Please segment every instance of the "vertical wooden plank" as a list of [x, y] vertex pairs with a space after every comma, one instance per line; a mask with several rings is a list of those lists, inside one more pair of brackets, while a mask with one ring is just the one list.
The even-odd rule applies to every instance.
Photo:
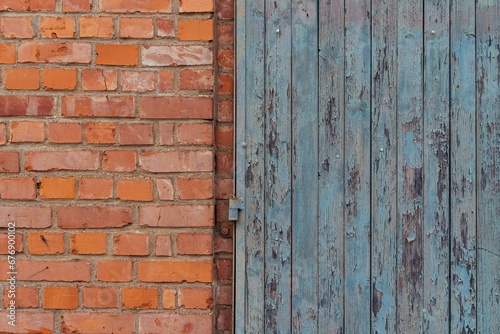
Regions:
[[477, 252], [478, 272], [477, 289], [478, 312], [477, 325], [479, 333], [500, 333], [500, 226], [499, 222], [500, 212], [500, 90], [499, 82], [500, 68], [498, 60], [500, 56], [500, 4], [498, 0], [483, 0], [477, 2], [476, 23], [477, 45], [477, 85], [478, 153], [477, 177], [478, 181]]
[[292, 319], [293, 333], [317, 333], [318, 329], [318, 172], [317, 166], [318, 158], [318, 39], [317, 0], [293, 0], [292, 21], [292, 169], [292, 309]]
[[422, 251], [423, 197], [423, 124], [422, 115], [423, 111], [422, 82], [423, 66], [422, 62], [423, 46], [423, 0], [401, 0], [398, 4], [398, 80], [397, 84], [398, 106], [398, 211], [399, 220], [398, 245], [398, 289], [397, 306], [398, 332], [405, 333], [422, 332], [420, 324], [422, 313], [422, 282], [421, 275], [423, 267]]
[[450, 240], [451, 244], [450, 267], [451, 271], [450, 302], [450, 327], [451, 333], [476, 333], [476, 284], [477, 280], [476, 267], [476, 165], [476, 142], [475, 89], [475, 3], [467, 0], [451, 0], [450, 24], [451, 56], [450, 115], [451, 119], [450, 158], [451, 181]]
[[339, 334], [345, 332], [344, 321], [344, 238], [345, 234], [344, 223], [344, 187], [345, 183], [344, 158], [344, 0], [319, 0], [319, 139], [319, 252], [318, 256], [319, 266], [319, 333], [328, 334]]
[[278, 1], [266, 0], [265, 8], [266, 14], [266, 41], [265, 50], [266, 54], [265, 73], [266, 122], [265, 137], [266, 166], [265, 189], [265, 308], [265, 332], [280, 333], [287, 333], [291, 332], [291, 203], [291, 99], [291, 0]]
[[345, 266], [345, 294], [349, 297], [345, 299], [345, 327], [347, 331], [354, 333], [370, 333], [370, 200], [370, 119], [371, 45], [370, 23], [371, 11], [369, 0], [350, 0], [345, 2], [346, 27], [345, 50], [346, 55], [345, 104], [345, 142], [350, 144], [345, 148], [345, 175], [346, 181], [345, 190], [346, 194], [345, 213], [346, 235]]
[[397, 63], [397, 11], [397, 0], [372, 0], [372, 7], [372, 153], [372, 240], [372, 333], [396, 332], [396, 299], [397, 295], [396, 284], [397, 265], [396, 261], [397, 211], [397, 145], [397, 101], [396, 97]]
[[449, 202], [449, 100], [449, 52], [449, 0], [424, 0], [424, 139], [424, 159], [423, 174], [425, 178], [424, 187], [423, 281], [423, 331], [431, 333], [447, 333], [449, 329]]

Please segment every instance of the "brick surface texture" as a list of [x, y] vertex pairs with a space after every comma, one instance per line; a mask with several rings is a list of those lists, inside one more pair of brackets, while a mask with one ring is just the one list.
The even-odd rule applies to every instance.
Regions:
[[[232, 325], [232, 228], [228, 220], [228, 201], [233, 189], [233, 138], [234, 0], [0, 0], [0, 280], [0, 333], [230, 333]], [[15, 222], [16, 296], [16, 328], [6, 324], [11, 299], [8, 292], [8, 222]]]

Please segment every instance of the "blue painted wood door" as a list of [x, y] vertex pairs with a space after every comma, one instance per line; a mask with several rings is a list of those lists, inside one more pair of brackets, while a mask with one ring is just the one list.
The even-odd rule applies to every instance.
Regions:
[[236, 224], [235, 301], [235, 333], [500, 333], [500, 0], [237, 0], [236, 195], [244, 203]]

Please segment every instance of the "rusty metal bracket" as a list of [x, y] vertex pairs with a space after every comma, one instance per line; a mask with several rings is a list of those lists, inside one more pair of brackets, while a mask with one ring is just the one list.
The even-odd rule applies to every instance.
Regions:
[[244, 208], [244, 202], [242, 196], [237, 196], [239, 197], [234, 197], [229, 199], [229, 220], [232, 221], [237, 221], [238, 217], [239, 210], [243, 210]]

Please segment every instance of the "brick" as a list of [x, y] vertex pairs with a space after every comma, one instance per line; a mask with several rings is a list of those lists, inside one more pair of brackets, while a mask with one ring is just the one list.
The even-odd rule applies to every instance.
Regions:
[[221, 68], [230, 70], [234, 68], [234, 51], [232, 50], [220, 50], [218, 54], [218, 63], [220, 67]]
[[161, 92], [172, 92], [174, 89], [174, 71], [172, 70], [163, 70], [158, 72], [158, 87]]
[[75, 22], [73, 17], [42, 17], [40, 22], [40, 26], [41, 36], [45, 38], [74, 38], [75, 34]]
[[217, 253], [232, 253], [233, 251], [233, 240], [230, 238], [224, 238], [219, 235], [215, 235], [214, 240], [214, 252]]
[[216, 287], [216, 298], [215, 303], [218, 305], [232, 305], [233, 292], [233, 288], [232, 285], [225, 285], [221, 286]]
[[0, 123], [0, 145], [5, 145], [7, 142], [7, 127], [5, 123]]
[[170, 151], [166, 152], [148, 151], [141, 154], [140, 159], [140, 164], [143, 170], [155, 173], [178, 172], [201, 172], [205, 171], [208, 172], [213, 170], [213, 155], [211, 151], [207, 150], [201, 151]]
[[156, 181], [156, 185], [158, 192], [158, 196], [160, 200], [166, 201], [170, 201], [174, 200], [174, 189], [173, 184], [171, 179], [157, 179]]
[[232, 197], [234, 187], [232, 178], [228, 178], [226, 179], [216, 179], [215, 182], [215, 198], [218, 199], [228, 199]]
[[83, 287], [83, 306], [87, 308], [118, 308], [118, 288], [108, 287]]
[[42, 71], [42, 81], [43, 89], [48, 90], [72, 90], [76, 89], [78, 70], [76, 69], [47, 68]]
[[186, 309], [212, 309], [213, 305], [212, 289], [208, 288], [179, 288], [179, 307]]
[[36, 197], [36, 184], [34, 178], [10, 178], [6, 179], [0, 179], [0, 198], [4, 200], [8, 199], [23, 200], [34, 200]]
[[194, 19], [181, 19], [178, 23], [178, 36], [179, 40], [200, 41], [210, 41], [214, 39], [214, 21], [211, 19], [206, 20]]
[[218, 42], [221, 44], [225, 44], [234, 45], [234, 23], [230, 22], [228, 23], [223, 23], [225, 24], [218, 23]]
[[81, 207], [70, 206], [66, 207], [59, 207], [56, 209], [57, 213], [57, 223], [60, 228], [111, 228], [122, 227], [132, 223], [131, 210], [129, 207], [117, 207], [103, 206]]
[[197, 46], [175, 45], [162, 46], [158, 45], [147, 45], [142, 47], [142, 65], [147, 66], [173, 66], [196, 65], [213, 65], [213, 54], [211, 46]]
[[219, 19], [234, 19], [234, 0], [219, 0], [218, 2], [217, 0], [216, 14]]
[[51, 116], [55, 105], [55, 101], [54, 97], [42, 96], [35, 96], [17, 95], [15, 96], [0, 96], [0, 116]]
[[177, 180], [179, 199], [208, 199], [213, 198], [214, 191], [212, 178], [180, 178]]
[[138, 281], [143, 282], [181, 282], [185, 281], [190, 283], [195, 282], [201, 282], [208, 283], [212, 282], [212, 261], [138, 261]]
[[[8, 312], [0, 312], [0, 318], [5, 320], [0, 322], [0, 333], [19, 334], [31, 333], [50, 334], [54, 333], [54, 314], [50, 313], [34, 313], [20, 312], [19, 309], [16, 313], [16, 326], [12, 326], [8, 324], [8, 321], [6, 321]], [[19, 0], [11, 0], [15, 1], [19, 2]]]
[[48, 286], [44, 288], [43, 295], [43, 309], [74, 309], [78, 308], [79, 300], [79, 292], [77, 287], [66, 287]]
[[10, 139], [12, 143], [19, 142], [43, 142], [45, 139], [45, 122], [26, 122], [11, 122], [11, 137]]
[[122, 287], [122, 305], [123, 309], [154, 309], [158, 308], [158, 289], [151, 287]]
[[177, 234], [177, 254], [184, 255], [209, 255], [213, 254], [213, 236], [208, 234]]
[[25, 0], [21, 1], [17, 0], [3, 0], [0, 3], [0, 11], [6, 10], [19, 11], [54, 11], [56, 4], [56, 0]]
[[117, 198], [121, 200], [128, 201], [152, 201], [153, 197], [152, 196], [152, 180], [142, 179], [126, 179], [122, 180], [117, 180]]
[[176, 307], [176, 290], [172, 289], [168, 289], [166, 288], [164, 289], [163, 290], [163, 294], [162, 298], [163, 308], [166, 309], [175, 309]]
[[113, 178], [103, 178], [81, 177], [78, 182], [78, 199], [100, 199], [102, 200], [107, 199], [111, 199], [113, 196]]
[[224, 100], [219, 102], [217, 120], [220, 122], [232, 122], [233, 120], [233, 100]]
[[186, 69], [180, 71], [180, 89], [185, 90], [212, 90], [214, 85], [213, 70], [204, 70], [198, 71], [196, 70]]
[[148, 255], [149, 251], [149, 236], [146, 234], [142, 234], [129, 233], [125, 234], [118, 234], [114, 236], [113, 241], [113, 255], [119, 255], [142, 256]]
[[52, 217], [51, 208], [47, 207], [32, 207], [24, 206], [16, 207], [0, 206], [0, 227], [7, 227], [7, 223], [10, 221], [14, 221], [17, 228], [47, 228], [51, 226], [52, 222]]
[[63, 313], [61, 317], [61, 329], [64, 334], [82, 333], [89, 334], [101, 334], [105, 333], [122, 334], [134, 334], [135, 322], [135, 314], [122, 314], [100, 313], [93, 312], [89, 313], [80, 313], [73, 312], [69, 313]]
[[[24, 249], [23, 248], [23, 235], [20, 233], [16, 233], [14, 239], [9, 242], [9, 235], [6, 231], [6, 233], [0, 233], [0, 254], [5, 255], [9, 254], [9, 244], [14, 247], [15, 253], [22, 253]], [[12, 242], [14, 242], [14, 245], [12, 245]]]
[[132, 279], [132, 262], [124, 260], [100, 260], [97, 265], [97, 277], [96, 275], [98, 281], [115, 282], [130, 282]]
[[132, 0], [99, 0], [99, 5], [100, 11], [106, 12], [123, 13], [133, 13], [137, 12], [144, 13], [171, 13], [171, 0], [144, 0], [140, 1]]
[[63, 0], [63, 11], [64, 13], [83, 12], [89, 12], [91, 9], [91, 0]]
[[0, 31], [4, 38], [30, 38], [34, 37], [34, 33], [30, 17], [26, 16], [24, 17], [4, 17], [0, 19]]
[[[16, 308], [38, 308], [38, 300], [39, 292], [37, 287], [30, 287], [16, 286], [15, 296], [15, 300]], [[8, 298], [8, 293], [9, 289], [6, 287], [4, 290], [4, 308], [7, 308], [9, 305], [10, 298]]]
[[157, 18], [157, 33], [158, 37], [168, 38], [172, 38], [175, 37], [175, 30], [174, 21], [170, 19], [161, 18]]
[[46, 261], [33, 261], [22, 259], [17, 259], [17, 266], [18, 280], [31, 281], [38, 282], [42, 281], [57, 282], [90, 282], [90, 262], [83, 260]]
[[96, 46], [96, 54], [97, 52], [96, 64], [101, 65], [131, 66], [136, 66], [138, 63], [138, 45], [114, 44], [100, 44]]
[[213, 206], [209, 205], [173, 205], [169, 206], [144, 206], [140, 207], [140, 225], [144, 227], [208, 227], [213, 226], [214, 220]]
[[123, 91], [127, 91], [144, 92], [153, 91], [155, 88], [154, 81], [155, 83], [155, 76], [154, 72], [150, 71], [121, 71], [121, 85]]
[[48, 141], [51, 143], [65, 144], [68, 143], [82, 143], [82, 128], [81, 124], [77, 123], [57, 122], [59, 123], [48, 123]]
[[98, 96], [63, 96], [62, 101], [62, 116], [67, 117], [134, 117], [134, 104], [132, 96]]
[[174, 124], [170, 123], [160, 123], [159, 126], [159, 144], [165, 146], [172, 146], [174, 143]]
[[234, 128], [232, 124], [224, 125], [221, 124], [216, 127], [215, 132], [215, 140], [216, 146], [228, 147], [232, 147], [233, 146], [234, 138]]
[[39, 79], [40, 71], [35, 68], [8, 68], [4, 70], [5, 76], [5, 88], [11, 90], [36, 90], [40, 88], [40, 77]]
[[88, 144], [114, 144], [116, 141], [116, 126], [114, 123], [100, 122], [89, 122], [84, 125], [84, 137]]
[[117, 89], [117, 71], [113, 69], [83, 69], [82, 72], [82, 89], [85, 91], [113, 91]]
[[14, 64], [16, 61], [16, 48], [15, 44], [7, 43], [0, 43], [0, 64]]
[[234, 79], [232, 74], [219, 74], [218, 78], [219, 90], [219, 94], [229, 94], [233, 95], [233, 93]]
[[173, 333], [180, 333], [185, 332], [187, 328], [193, 333], [213, 333], [212, 324], [212, 314], [187, 314], [167, 313], [163, 312], [161, 313], [143, 313], [139, 314], [139, 332], [142, 333], [154, 334]]
[[43, 199], [73, 199], [75, 196], [75, 178], [73, 177], [64, 178], [60, 177], [51, 177], [49, 178], [41, 178], [40, 183], [40, 197]]
[[154, 141], [153, 140], [153, 125], [151, 124], [129, 123], [124, 124], [119, 124], [119, 145], [152, 145]]
[[153, 38], [154, 33], [153, 28], [153, 18], [120, 18], [120, 28], [119, 33], [121, 38], [142, 38], [146, 39]]
[[91, 43], [78, 43], [56, 42], [25, 42], [20, 45], [18, 51], [18, 63], [67, 63], [90, 64], [91, 60]]
[[155, 254], [158, 256], [172, 256], [172, 247], [171, 236], [167, 234], [161, 234], [156, 236], [155, 250]]
[[217, 317], [217, 321], [216, 325], [218, 330], [231, 330], [232, 328], [232, 314], [231, 310], [227, 309], [219, 309], [218, 312]]
[[232, 173], [233, 171], [233, 160], [234, 158], [232, 153], [230, 152], [218, 152], [216, 156], [216, 162], [217, 160], [216, 167], [217, 165], [216, 171], [220, 173]]
[[135, 151], [104, 151], [102, 159], [102, 167], [103, 171], [110, 172], [131, 172], [135, 171], [136, 167], [136, 160], [137, 160]]
[[109, 17], [80, 17], [80, 37], [85, 38], [112, 38], [114, 35], [114, 23], [113, 18]]
[[213, 1], [211, 0], [180, 0], [180, 7], [179, 11], [182, 12], [213, 12], [214, 10]]
[[216, 259], [216, 268], [217, 278], [220, 280], [228, 280], [232, 279], [233, 275], [232, 263], [232, 259]]
[[140, 99], [140, 118], [165, 119], [212, 119], [212, 99], [205, 97], [144, 97]]
[[27, 171], [46, 171], [69, 170], [96, 170], [99, 166], [99, 152], [94, 150], [87, 150], [85, 151], [62, 151], [28, 152], [26, 154], [26, 162], [25, 166]]
[[0, 172], [3, 173], [19, 173], [20, 169], [20, 161], [19, 152], [1, 151], [0, 154]]
[[187, 124], [180, 124], [178, 127], [178, 141], [180, 145], [212, 145], [213, 130], [213, 125], [209, 123], [189, 123]]
[[94, 254], [94, 255], [106, 253], [106, 233], [77, 233], [71, 235], [71, 253], [74, 254], [87, 255]]
[[36, 255], [59, 254], [64, 253], [64, 233], [56, 232], [32, 232], [28, 234], [28, 249], [29, 253]]

